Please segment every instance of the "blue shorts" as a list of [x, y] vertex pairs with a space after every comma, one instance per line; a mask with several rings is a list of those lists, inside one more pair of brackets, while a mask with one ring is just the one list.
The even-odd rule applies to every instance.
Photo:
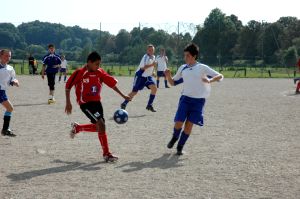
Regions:
[[4, 90], [0, 90], [0, 103], [4, 102], [8, 100], [8, 98], [6, 94], [6, 91]]
[[164, 71], [157, 71], [157, 76], [160, 77], [165, 77], [165, 75]]
[[134, 92], [138, 92], [139, 90], [143, 90], [145, 86], [149, 89], [150, 84], [151, 85], [155, 85], [155, 81], [153, 77], [152, 76], [146, 77], [138, 76], [136, 75], [134, 79], [133, 87], [132, 91]]
[[66, 71], [66, 68], [60, 68], [60, 72], [63, 73], [67, 72]]
[[203, 111], [205, 103], [205, 98], [193, 98], [182, 95], [179, 101], [178, 109], [175, 116], [174, 121], [175, 122], [182, 122], [189, 121], [196, 125], [203, 126], [204, 124], [203, 115]]

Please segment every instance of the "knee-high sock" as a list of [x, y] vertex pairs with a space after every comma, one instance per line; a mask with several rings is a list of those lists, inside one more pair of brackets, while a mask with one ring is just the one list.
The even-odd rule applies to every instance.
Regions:
[[82, 132], [80, 131], [89, 132], [97, 132], [96, 124], [79, 124], [76, 128], [77, 132]]
[[157, 88], [159, 88], [159, 85], [160, 81], [158, 79], [157, 81]]
[[168, 87], [167, 80], [164, 80], [165, 86], [166, 87]]
[[61, 74], [59, 77], [59, 81], [61, 81]]
[[155, 95], [151, 94], [150, 94], [148, 102], [147, 106], [148, 104], [148, 106], [152, 105], [155, 98]]
[[128, 100], [123, 100], [125, 101], [121, 104], [127, 105], [129, 102]]
[[108, 155], [110, 153], [108, 144], [107, 135], [105, 132], [103, 133], [98, 132], [98, 137], [103, 151], [103, 155]]
[[184, 146], [186, 142], [189, 137], [190, 136], [183, 131], [181, 134], [178, 144], [178, 146]]
[[181, 129], [175, 129], [174, 127], [173, 133], [173, 137], [178, 140], [180, 136], [181, 130], [183, 129], [179, 128]]
[[9, 128], [9, 126], [12, 114], [11, 112], [6, 111], [4, 115], [3, 121], [4, 119], [3, 126], [3, 130], [8, 130]]
[[67, 75], [64, 76], [64, 81], [66, 81], [67, 77]]

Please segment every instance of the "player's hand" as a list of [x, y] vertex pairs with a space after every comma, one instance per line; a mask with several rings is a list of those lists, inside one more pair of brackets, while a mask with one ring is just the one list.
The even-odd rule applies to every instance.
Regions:
[[130, 101], [132, 100], [132, 97], [127, 95], [126, 96], [125, 94], [124, 99]]
[[167, 68], [164, 72], [165, 75], [167, 76], [171, 76], [171, 72], [170, 69]]
[[209, 83], [208, 84], [212, 82], [206, 77], [204, 77], [203, 79], [202, 77], [202, 81], [205, 83]]
[[69, 115], [72, 113], [72, 104], [71, 103], [67, 103], [65, 107], [65, 112], [68, 116]]
[[17, 80], [15, 80], [11, 83], [13, 83], [13, 86], [19, 87], [19, 81]]

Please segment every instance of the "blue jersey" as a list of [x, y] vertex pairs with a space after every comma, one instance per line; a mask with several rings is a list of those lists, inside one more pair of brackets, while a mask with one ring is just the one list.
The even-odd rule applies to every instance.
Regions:
[[54, 53], [55, 54], [50, 54], [50, 53], [45, 56], [44, 56], [43, 60], [43, 64], [46, 65], [46, 73], [57, 73], [59, 68], [59, 66], [62, 62], [60, 56]]

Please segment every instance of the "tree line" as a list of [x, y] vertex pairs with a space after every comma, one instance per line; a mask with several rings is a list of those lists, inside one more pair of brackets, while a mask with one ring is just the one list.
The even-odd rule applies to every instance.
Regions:
[[165, 30], [159, 30], [149, 27], [140, 28], [136, 27], [129, 31], [122, 29], [115, 35], [105, 31], [84, 29], [78, 26], [69, 27], [61, 24], [36, 21], [20, 24], [17, 27], [10, 23], [0, 23], [0, 48], [9, 48], [13, 50], [14, 58], [21, 59], [26, 59], [29, 54], [33, 54], [37, 59], [41, 59], [47, 52], [47, 44], [51, 43], [55, 44], [60, 54], [64, 54], [68, 60], [81, 61], [85, 61], [87, 54], [93, 50], [100, 52], [106, 63], [133, 64], [137, 64], [142, 56], [145, 52], [145, 46], [150, 43], [154, 44], [158, 49], [164, 47], [171, 63], [176, 65], [182, 63], [182, 51], [185, 45], [191, 42], [196, 43], [200, 48], [200, 57], [202, 62], [212, 65], [218, 65], [222, 66], [231, 65], [269, 65], [294, 66], [300, 53], [300, 20], [295, 17], [282, 17], [273, 23], [251, 20], [247, 24], [243, 25], [236, 15], [225, 15], [220, 9], [216, 8], [211, 11], [209, 15], [205, 20], [203, 25], [197, 25], [197, 32], [193, 36], [189, 33], [170, 33]]

